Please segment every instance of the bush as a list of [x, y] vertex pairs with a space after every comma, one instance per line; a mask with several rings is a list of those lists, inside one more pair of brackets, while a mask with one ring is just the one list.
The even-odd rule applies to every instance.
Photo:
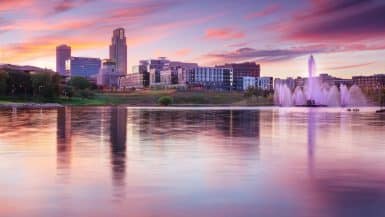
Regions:
[[80, 97], [90, 99], [88, 98], [92, 98], [94, 97], [94, 93], [90, 90], [88, 89], [84, 89], [86, 90], [79, 90], [78, 93]]
[[62, 94], [64, 96], [70, 98], [74, 95], [74, 91], [72, 87], [72, 86], [67, 85], [63, 87]]
[[172, 97], [168, 96], [163, 96], [158, 99], [158, 103], [163, 106], [167, 106], [171, 104], [172, 104], [173, 101]]
[[71, 86], [75, 89], [82, 90], [88, 89], [92, 87], [92, 85], [90, 81], [89, 81], [85, 78], [77, 76], [73, 77], [72, 77], [68, 83]]

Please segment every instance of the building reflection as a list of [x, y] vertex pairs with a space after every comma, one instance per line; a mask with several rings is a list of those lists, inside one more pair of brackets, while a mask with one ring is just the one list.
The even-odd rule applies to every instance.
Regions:
[[139, 117], [136, 124], [138, 133], [143, 140], [150, 140], [162, 150], [167, 149], [161, 144], [167, 144], [166, 140], [172, 139], [175, 141], [192, 141], [198, 136], [207, 136], [216, 141], [212, 143], [214, 148], [220, 148], [230, 152], [242, 152], [252, 155], [259, 151], [260, 123], [260, 111], [256, 110], [139, 110], [137, 116]]
[[71, 142], [72, 134], [72, 114], [71, 107], [66, 107], [62, 108], [58, 108], [57, 111], [57, 167], [60, 173], [61, 174], [65, 174], [67, 169], [69, 169], [71, 162], [71, 146], [72, 140]]
[[111, 110], [110, 133], [111, 160], [112, 176], [114, 186], [119, 187], [123, 186], [125, 181], [126, 159], [126, 153], [127, 119], [127, 109], [120, 107], [112, 107]]
[[252, 137], [259, 138], [259, 111], [235, 110], [188, 111], [159, 111], [141, 110], [139, 114], [139, 133], [146, 135], [153, 134], [166, 134], [170, 136], [194, 132], [209, 131], [215, 131], [227, 137]]
[[259, 118], [260, 114], [260, 110], [225, 110], [227, 111], [222, 111], [218, 114], [220, 118], [216, 118], [216, 128], [223, 133], [223, 135], [230, 137], [252, 137], [259, 138], [260, 123]]

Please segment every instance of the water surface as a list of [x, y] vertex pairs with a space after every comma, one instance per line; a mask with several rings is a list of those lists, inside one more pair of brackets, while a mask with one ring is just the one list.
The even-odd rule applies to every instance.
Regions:
[[349, 112], [339, 108], [170, 108], [76, 107], [69, 107], [56, 110], [0, 110], [0, 216], [22, 217], [27, 216], [136, 216], [209, 216], [331, 216], [385, 216], [385, 114], [375, 114], [373, 108], [363, 109], [359, 112]]

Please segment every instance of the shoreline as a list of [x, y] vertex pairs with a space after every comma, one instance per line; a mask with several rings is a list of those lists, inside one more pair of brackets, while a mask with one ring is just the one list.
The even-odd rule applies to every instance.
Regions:
[[[294, 108], [292, 107], [283, 107], [272, 105], [263, 104], [257, 105], [248, 105], [226, 104], [173, 104], [168, 106], [164, 106], [157, 104], [128, 104], [124, 103], [120, 104], [100, 104], [96, 105], [88, 104], [81, 105], [73, 104], [47, 103], [43, 103], [25, 102], [26, 103], [18, 102], [8, 102], [4, 103], [0, 103], [0, 110], [7, 109], [55, 109], [67, 107], [67, 106], [72, 107], [117, 107], [138, 108], [161, 109], [168, 109], [191, 108], [224, 108], [267, 108], [271, 107], [284, 108]], [[379, 106], [365, 106], [359, 108], [364, 108], [379, 109]], [[325, 108], [329, 108], [331, 109], [336, 108], [347, 109], [344, 107], [322, 107]], [[306, 108], [304, 107], [296, 107], [299, 108]]]
[[48, 109], [61, 108], [66, 106], [58, 103], [38, 103], [28, 102], [24, 103], [12, 102], [6, 103], [0, 104], [0, 109], [15, 109], [13, 108], [20, 109]]
[[168, 106], [164, 106], [157, 104], [128, 104], [124, 103], [120, 104], [99, 104], [93, 105], [95, 104], [80, 104], [82, 105], [68, 103], [70, 104], [50, 103], [41, 103], [27, 102], [23, 103], [15, 102], [8, 102], [6, 103], [0, 103], [0, 109], [14, 109], [12, 108], [21, 109], [51, 109], [62, 108], [67, 106], [82, 107], [101, 107], [110, 106], [131, 107], [135, 108], [136, 107], [140, 108], [141, 107], [168, 108], [166, 107], [201, 107], [270, 107], [275, 105], [248, 105], [226, 104], [173, 104]]

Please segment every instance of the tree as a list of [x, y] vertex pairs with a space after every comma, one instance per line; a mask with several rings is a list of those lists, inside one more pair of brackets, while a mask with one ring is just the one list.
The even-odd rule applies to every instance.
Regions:
[[62, 96], [63, 95], [66, 97], [70, 98], [74, 95], [74, 91], [72, 87], [73, 86], [67, 85], [65, 86], [64, 87], [62, 92]]
[[32, 75], [31, 74], [32, 87], [32, 91], [34, 96], [38, 96], [46, 98], [51, 98], [59, 95], [60, 91], [59, 89], [60, 81], [60, 76], [55, 73], [45, 72], [39, 72]]
[[19, 95], [24, 94], [24, 96], [29, 95], [31, 95], [32, 90], [31, 92], [32, 86], [31, 77], [29, 73], [22, 71], [10, 70], [8, 71], [7, 88], [7, 92], [11, 94], [12, 95]]
[[159, 98], [158, 101], [159, 104], [164, 106], [168, 106], [168, 105], [172, 104], [173, 100], [172, 97], [168, 96], [163, 96]]
[[4, 71], [0, 71], [0, 95], [5, 95], [7, 91], [7, 84], [8, 74]]
[[79, 90], [83, 90], [91, 88], [92, 84], [85, 78], [77, 76], [73, 77], [72, 77], [68, 83], [71, 86], [75, 89]]

